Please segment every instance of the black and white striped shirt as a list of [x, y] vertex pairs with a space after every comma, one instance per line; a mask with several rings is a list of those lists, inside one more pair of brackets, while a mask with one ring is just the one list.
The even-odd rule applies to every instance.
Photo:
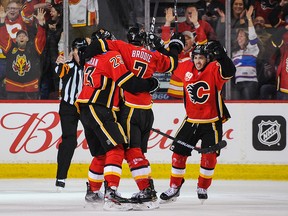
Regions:
[[67, 102], [73, 106], [79, 94], [82, 89], [83, 79], [83, 70], [73, 61], [69, 61], [71, 62], [67, 62], [64, 64], [60, 64], [56, 66], [55, 71], [61, 79], [62, 84], [61, 93], [61, 100], [63, 100]]

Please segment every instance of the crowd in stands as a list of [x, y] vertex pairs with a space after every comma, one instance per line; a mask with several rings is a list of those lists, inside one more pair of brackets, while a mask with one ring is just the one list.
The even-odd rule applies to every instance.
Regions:
[[[52, 100], [59, 99], [59, 91], [61, 83], [55, 71], [55, 63], [57, 58], [63, 51], [63, 15], [63, 4], [61, 0], [0, 0], [0, 99], [47, 99]], [[230, 55], [237, 69], [236, 75], [231, 81], [231, 100], [253, 100], [288, 99], [288, 0], [231, 0], [231, 51]], [[225, 31], [226, 25], [225, 0], [205, 0], [194, 3], [187, 3], [185, 10], [185, 21], [178, 23], [178, 31], [184, 34], [186, 41], [186, 46], [178, 58], [182, 61], [191, 60], [191, 52], [196, 44], [202, 44], [210, 40], [219, 40], [225, 47]], [[79, 1], [69, 1], [69, 39], [72, 40], [77, 37], [91, 37], [92, 33], [96, 31], [99, 23], [99, 9], [97, 0], [81, 0]], [[175, 30], [173, 2], [170, 7], [165, 10], [166, 20], [161, 29], [161, 36], [166, 44]], [[170, 98], [175, 99], [183, 97], [181, 90], [182, 84], [172, 76], [167, 92]]]

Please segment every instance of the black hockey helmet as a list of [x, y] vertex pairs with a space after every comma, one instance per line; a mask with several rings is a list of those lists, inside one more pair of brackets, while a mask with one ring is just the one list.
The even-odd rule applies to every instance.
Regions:
[[209, 48], [208, 50], [209, 41], [208, 43], [199, 45], [197, 45], [194, 49], [192, 53], [192, 60], [193, 60], [195, 55], [202, 55], [206, 57], [207, 59], [207, 63], [209, 63], [212, 59], [212, 57]]
[[96, 38], [101, 39], [116, 40], [116, 37], [109, 31], [105, 29], [101, 28], [100, 29], [92, 33], [91, 38], [92, 41], [96, 39]]
[[73, 49], [77, 48], [79, 52], [84, 52], [86, 49], [88, 45], [88, 44], [85, 38], [76, 38], [72, 43], [72, 49]]
[[85, 38], [75, 38], [73, 42], [72, 43], [72, 48], [73, 50], [77, 48], [78, 50], [78, 54], [80, 61], [80, 66], [82, 66], [83, 68], [85, 61], [85, 57], [84, 53], [88, 45], [88, 44]]
[[143, 28], [135, 27], [130, 27], [127, 34], [127, 38], [128, 42], [132, 44], [137, 46], [141, 46], [144, 45], [144, 44], [146, 40], [146, 35], [147, 37], [146, 33]]

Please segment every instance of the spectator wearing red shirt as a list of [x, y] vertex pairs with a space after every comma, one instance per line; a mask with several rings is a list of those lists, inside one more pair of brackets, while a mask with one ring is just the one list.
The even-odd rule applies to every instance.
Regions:
[[[207, 22], [203, 20], [198, 20], [198, 25], [192, 22], [193, 13], [198, 13], [198, 9], [197, 9], [196, 5], [188, 5], [185, 11], [185, 16], [186, 20], [183, 22], [179, 22], [178, 25], [178, 29], [179, 33], [183, 33], [181, 32], [188, 31], [195, 32], [199, 24], [202, 27], [206, 35], [208, 40], [215, 40], [216, 38], [216, 34], [214, 30], [211, 25]], [[169, 34], [164, 34], [164, 32], [170, 32], [171, 22], [172, 24], [173, 18], [172, 20], [168, 20], [166, 19], [165, 25], [161, 27], [162, 31], [162, 39], [165, 41], [170, 40], [168, 39], [172, 36]], [[169, 10], [171, 11], [171, 8], [166, 10], [166, 12], [169, 12]], [[172, 30], [175, 31], [175, 28]]]

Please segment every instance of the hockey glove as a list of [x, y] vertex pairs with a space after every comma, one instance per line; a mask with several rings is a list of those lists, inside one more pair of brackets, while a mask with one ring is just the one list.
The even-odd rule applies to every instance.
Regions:
[[115, 36], [109, 31], [105, 29], [102, 28], [92, 33], [91, 38], [92, 41], [96, 39], [101, 39], [116, 40]]
[[170, 51], [171, 50], [176, 48], [179, 55], [181, 53], [185, 45], [185, 38], [183, 34], [179, 33], [174, 33], [171, 38], [169, 44]]
[[156, 92], [160, 87], [160, 83], [158, 79], [154, 77], [152, 77], [148, 79], [150, 83], [150, 89], [149, 93], [152, 94]]
[[152, 49], [157, 50], [163, 47], [164, 46], [164, 42], [161, 38], [156, 35], [152, 33], [149, 33], [147, 37], [147, 45], [151, 47]]
[[226, 51], [226, 49], [222, 46], [220, 42], [215, 40], [212, 40], [207, 43], [207, 49], [212, 56], [213, 59], [216, 60], [222, 59], [223, 57], [227, 56]]

